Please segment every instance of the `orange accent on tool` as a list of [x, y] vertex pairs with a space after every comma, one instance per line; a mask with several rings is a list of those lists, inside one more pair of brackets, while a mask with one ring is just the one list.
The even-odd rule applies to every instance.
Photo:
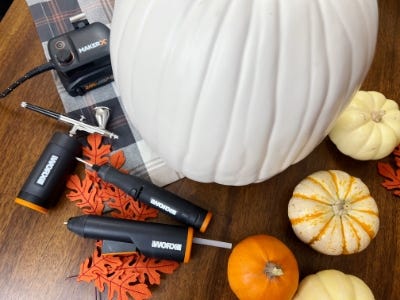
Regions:
[[193, 242], [193, 237], [194, 231], [192, 227], [189, 227], [188, 230], [187, 235], [186, 246], [184, 259], [184, 263], [188, 263], [190, 259], [192, 246]]
[[49, 211], [47, 209], [33, 203], [26, 200], [20, 198], [16, 198], [15, 201], [18, 204], [29, 208], [44, 214], [45, 214]]
[[204, 233], [206, 230], [212, 218], [212, 213], [210, 212], [208, 212], [199, 230], [202, 233]]

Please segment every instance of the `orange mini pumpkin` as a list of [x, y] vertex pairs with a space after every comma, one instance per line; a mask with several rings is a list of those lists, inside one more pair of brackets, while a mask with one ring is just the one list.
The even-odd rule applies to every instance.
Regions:
[[237, 297], [242, 300], [247, 299], [255, 300], [259, 299], [282, 300], [291, 300], [298, 287], [299, 275], [298, 265], [295, 257], [289, 248], [285, 244], [275, 237], [267, 235], [254, 235], [246, 238], [237, 244], [234, 248], [228, 260], [228, 279], [230, 287]]

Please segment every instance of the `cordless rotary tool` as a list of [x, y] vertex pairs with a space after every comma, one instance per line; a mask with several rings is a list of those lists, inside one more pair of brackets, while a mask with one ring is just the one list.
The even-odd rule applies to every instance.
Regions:
[[111, 183], [125, 192], [137, 200], [143, 203], [159, 210], [179, 221], [187, 225], [195, 228], [202, 232], [204, 232], [208, 226], [212, 217], [212, 213], [154, 184], [136, 176], [123, 173], [109, 165], [104, 165], [100, 166], [91, 164], [76, 156], [76, 159], [85, 164], [97, 172], [98, 176], [105, 181]]

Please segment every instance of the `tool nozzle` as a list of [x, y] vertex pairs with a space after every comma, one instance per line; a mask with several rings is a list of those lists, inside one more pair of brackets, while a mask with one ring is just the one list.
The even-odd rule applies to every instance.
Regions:
[[203, 245], [215, 247], [228, 249], [232, 249], [232, 243], [230, 243], [214, 240], [206, 239], [195, 237], [193, 239], [193, 243], [201, 245]]

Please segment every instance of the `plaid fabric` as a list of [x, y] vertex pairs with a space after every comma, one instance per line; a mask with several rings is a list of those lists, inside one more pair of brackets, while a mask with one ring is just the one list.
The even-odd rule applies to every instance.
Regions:
[[[168, 168], [164, 162], [152, 152], [126, 117], [123, 106], [119, 100], [118, 92], [114, 83], [111, 83], [97, 89], [91, 91], [82, 96], [72, 97], [67, 93], [56, 73], [53, 72], [54, 80], [67, 115], [74, 118], [79, 118], [80, 115], [84, 115], [87, 123], [96, 124], [93, 113], [93, 107], [99, 105], [108, 106], [111, 110], [111, 114], [107, 129], [119, 135], [119, 140], [112, 140], [112, 146], [114, 151], [121, 149], [124, 151], [126, 158], [126, 165], [123, 167], [133, 174], [149, 179], [156, 184], [162, 186], [182, 178], [182, 175]], [[35, 24], [40, 39], [42, 43], [45, 55], [49, 59], [47, 48], [47, 41], [51, 38], [72, 30], [73, 26], [70, 22], [69, 18], [84, 12], [90, 24], [96, 21], [102, 23], [110, 27], [113, 12], [114, 0], [26, 0]]]

